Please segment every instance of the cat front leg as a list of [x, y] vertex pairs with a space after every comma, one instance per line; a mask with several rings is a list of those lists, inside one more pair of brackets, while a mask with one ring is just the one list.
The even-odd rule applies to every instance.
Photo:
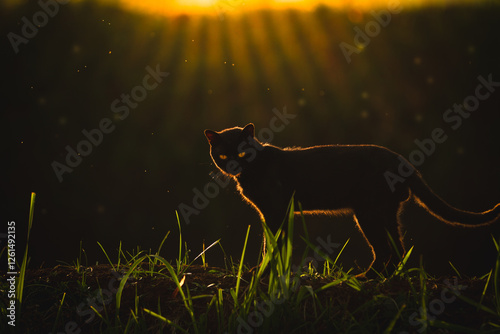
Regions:
[[261, 216], [264, 220], [267, 226], [275, 233], [279, 228], [287, 216], [288, 205], [282, 203], [268, 204], [270, 203], [259, 206], [259, 210], [261, 211]]
[[[287, 211], [287, 207], [282, 205], [270, 206], [272, 205], [265, 205], [260, 208], [259, 209], [261, 216], [262, 221], [266, 224], [273, 234], [275, 234], [283, 222], [286, 216]], [[263, 257], [267, 251], [267, 244], [270, 240], [266, 240], [265, 234], [263, 230]], [[279, 246], [280, 239], [277, 240]]]

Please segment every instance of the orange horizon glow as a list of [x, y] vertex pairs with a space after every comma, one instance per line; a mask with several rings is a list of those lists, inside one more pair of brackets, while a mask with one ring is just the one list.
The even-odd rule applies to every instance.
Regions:
[[[415, 8], [432, 5], [442, 6], [451, 3], [446, 0], [329, 0], [224, 0], [143, 0], [139, 1], [133, 0], [119, 0], [120, 5], [128, 9], [144, 12], [152, 14], [165, 15], [193, 14], [198, 15], [219, 15], [234, 14], [263, 9], [295, 9], [307, 11], [313, 10], [321, 5], [325, 5], [331, 8], [342, 10], [350, 10], [354, 9], [363, 11], [389, 7], [392, 6], [400, 6], [404, 8]], [[474, 4], [482, 1], [472, 0], [456, 0], [453, 4]]]

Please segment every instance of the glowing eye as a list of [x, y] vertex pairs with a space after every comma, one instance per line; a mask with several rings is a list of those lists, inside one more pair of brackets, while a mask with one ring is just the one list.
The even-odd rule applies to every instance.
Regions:
[[220, 155], [219, 158], [223, 160], [226, 160], [227, 158], [227, 156], [225, 155]]
[[245, 152], [242, 152], [238, 154], [238, 157], [243, 158], [245, 156]]

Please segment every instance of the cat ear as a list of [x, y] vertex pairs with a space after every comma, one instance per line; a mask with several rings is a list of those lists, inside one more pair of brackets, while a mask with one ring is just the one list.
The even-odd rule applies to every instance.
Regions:
[[211, 130], [206, 130], [204, 131], [206, 138], [207, 138], [210, 145], [214, 145], [220, 139], [220, 135], [216, 132]]
[[248, 123], [250, 124], [246, 125], [242, 131], [243, 134], [245, 138], [249, 137], [253, 138], [254, 136], [255, 128], [253, 123]]

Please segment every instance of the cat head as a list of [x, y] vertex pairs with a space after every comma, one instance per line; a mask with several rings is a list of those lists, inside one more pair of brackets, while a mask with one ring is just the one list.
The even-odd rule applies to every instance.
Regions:
[[226, 129], [219, 132], [209, 130], [205, 130], [205, 135], [210, 145], [210, 153], [213, 160], [219, 169], [228, 174], [236, 176], [246, 169], [255, 157], [256, 153], [255, 149], [251, 148], [252, 145], [260, 145], [256, 140], [254, 136], [255, 130], [254, 126], [251, 122], [243, 128], [237, 127]]

